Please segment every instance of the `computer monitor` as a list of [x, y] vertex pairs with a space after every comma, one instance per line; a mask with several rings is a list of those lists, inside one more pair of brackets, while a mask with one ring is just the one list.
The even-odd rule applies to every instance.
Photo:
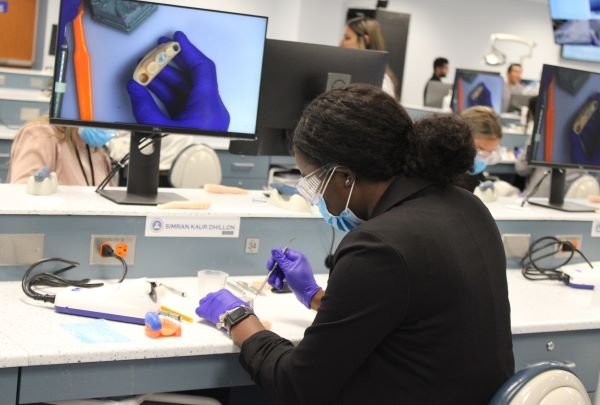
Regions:
[[425, 95], [424, 106], [428, 107], [441, 108], [443, 105], [443, 99], [452, 91], [453, 84], [446, 83], [434, 81], [429, 81], [426, 86]]
[[570, 60], [582, 61], [589, 62], [600, 62], [600, 46], [580, 45], [563, 45], [562, 47], [561, 54], [562, 58]]
[[124, 0], [95, 0], [83, 1], [61, 0], [54, 83], [50, 120], [51, 124], [121, 129], [132, 131], [127, 190], [104, 190], [102, 194], [113, 201], [126, 204], [153, 204], [179, 198], [175, 193], [157, 195], [160, 134], [171, 133], [254, 139], [256, 127], [262, 65], [267, 23], [266, 17], [224, 12], [150, 1]]
[[530, 99], [536, 95], [534, 94], [511, 94], [509, 102], [508, 112], [520, 111], [524, 107], [528, 107]]
[[451, 107], [454, 112], [460, 113], [466, 109], [475, 106], [486, 106], [492, 108], [499, 116], [502, 111], [502, 99], [503, 95], [504, 81], [498, 72], [492, 72], [462, 69], [457, 69], [456, 72], [451, 103]]
[[589, 19], [581, 20], [553, 20], [554, 43], [561, 45], [567, 44], [576, 45], [584, 45], [600, 47], [600, 19]]
[[552, 168], [552, 176], [550, 196], [548, 203], [530, 200], [530, 203], [567, 211], [594, 211], [594, 208], [564, 202], [565, 186], [565, 174], [563, 169], [572, 168], [594, 170], [600, 170], [600, 98], [600, 73], [596, 73], [549, 65], [544, 65], [542, 74], [540, 91], [535, 118], [535, 122], [531, 145], [528, 151], [528, 162], [532, 165]]
[[290, 155], [291, 133], [295, 127], [305, 107], [318, 95], [331, 88], [353, 83], [365, 83], [381, 87], [388, 58], [387, 52], [361, 50], [313, 44], [268, 39], [266, 42], [258, 117], [257, 138], [256, 142], [232, 141], [229, 149], [231, 153], [253, 155]]

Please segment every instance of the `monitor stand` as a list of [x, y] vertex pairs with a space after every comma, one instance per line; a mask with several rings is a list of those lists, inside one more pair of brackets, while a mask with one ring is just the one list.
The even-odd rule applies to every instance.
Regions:
[[569, 212], [595, 212], [596, 208], [589, 206], [564, 201], [566, 178], [566, 173], [564, 169], [552, 168], [550, 195], [548, 202], [529, 200], [529, 204]]
[[154, 205], [166, 203], [172, 201], [184, 200], [185, 198], [175, 193], [162, 191], [158, 192], [160, 154], [161, 136], [157, 134], [138, 132], [131, 133], [130, 150], [130, 155], [128, 169], [128, 174], [127, 189], [114, 189], [108, 190], [104, 189], [99, 191], [100, 195], [118, 204], [129, 205]]

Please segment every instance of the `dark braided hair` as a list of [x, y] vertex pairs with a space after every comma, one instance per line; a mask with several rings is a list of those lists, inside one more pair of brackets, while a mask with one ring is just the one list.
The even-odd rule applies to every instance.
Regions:
[[349, 167], [359, 178], [373, 180], [386, 180], [403, 171], [405, 160], [404, 152], [408, 146], [407, 134], [413, 131], [412, 121], [404, 109], [391, 97], [378, 88], [362, 84], [353, 84], [324, 93], [311, 102], [304, 112], [294, 132], [293, 146], [319, 166], [328, 163], [333, 163]]
[[332, 163], [347, 167], [360, 179], [379, 181], [388, 180], [401, 173], [427, 178], [435, 182], [446, 184], [456, 177], [472, 168], [475, 151], [469, 127], [458, 117], [435, 117], [426, 119], [415, 125], [403, 107], [379, 88], [363, 84], [352, 84], [323, 94], [314, 99], [305, 110], [294, 132], [293, 146], [317, 167]]

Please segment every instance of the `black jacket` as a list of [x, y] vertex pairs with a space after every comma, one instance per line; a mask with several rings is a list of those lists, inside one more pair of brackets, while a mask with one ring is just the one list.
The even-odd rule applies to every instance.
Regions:
[[303, 340], [294, 348], [290, 342], [269, 331], [259, 332], [247, 340], [242, 347], [241, 362], [255, 382], [287, 404], [485, 404], [514, 371], [505, 257], [500, 237], [495, 222], [483, 204], [469, 192], [454, 186], [440, 187], [421, 179], [399, 176], [386, 191], [371, 218], [346, 236], [337, 249], [326, 292], [313, 324], [306, 330]]

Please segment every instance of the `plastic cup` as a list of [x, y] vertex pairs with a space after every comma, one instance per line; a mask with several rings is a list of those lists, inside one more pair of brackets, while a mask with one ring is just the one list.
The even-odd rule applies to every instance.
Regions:
[[216, 270], [205, 269], [197, 272], [198, 293], [200, 298], [204, 297], [209, 293], [217, 291], [224, 288], [226, 284], [228, 273], [222, 271]]

